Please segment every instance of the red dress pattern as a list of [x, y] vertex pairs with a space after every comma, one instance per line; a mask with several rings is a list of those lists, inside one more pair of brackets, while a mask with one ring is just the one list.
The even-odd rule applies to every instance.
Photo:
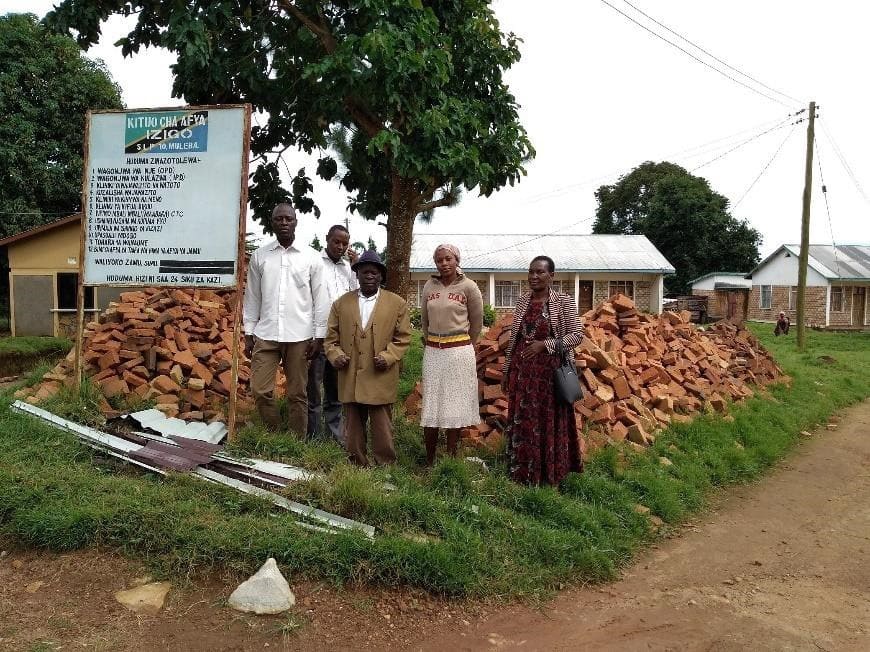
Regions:
[[561, 403], [555, 397], [553, 375], [560, 362], [558, 357], [544, 352], [527, 359], [522, 358], [522, 351], [533, 342], [545, 340], [552, 337], [549, 320], [544, 311], [544, 303], [532, 302], [522, 320], [509, 370], [508, 381], [508, 400], [507, 453], [511, 479], [516, 482], [531, 485], [549, 484], [556, 485], [571, 471], [580, 472], [582, 467], [573, 406]]

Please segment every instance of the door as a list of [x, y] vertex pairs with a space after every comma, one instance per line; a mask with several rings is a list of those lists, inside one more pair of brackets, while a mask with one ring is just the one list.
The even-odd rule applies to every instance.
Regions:
[[727, 305], [726, 318], [730, 320], [737, 314], [737, 300], [738, 296], [736, 292], [731, 291], [727, 293]]
[[55, 305], [53, 276], [45, 275], [12, 275], [13, 297], [14, 335], [19, 336], [55, 336], [53, 309]]
[[593, 281], [580, 281], [579, 285], [578, 304], [578, 311], [581, 315], [586, 312], [592, 309], [593, 305]]
[[866, 298], [866, 287], [853, 287], [852, 306], [852, 324], [855, 326], [863, 326], [865, 322]]

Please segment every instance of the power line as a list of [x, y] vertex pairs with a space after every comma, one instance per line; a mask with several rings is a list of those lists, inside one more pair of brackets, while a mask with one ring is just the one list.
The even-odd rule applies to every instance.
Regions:
[[826, 122], [820, 119], [822, 128], [832, 147], [838, 159], [846, 172], [853, 182], [856, 188], [866, 202], [870, 205], [870, 198], [865, 192], [853, 170], [846, 160], [844, 154], [835, 141], [831, 132], [827, 129]]
[[[768, 120], [756, 125], [704, 143], [686, 148], [663, 156], [662, 160], [685, 158], [694, 158], [718, 149], [722, 146], [710, 147], [722, 142], [731, 140], [748, 132], [756, 132], [760, 129], [771, 126], [772, 121], [776, 126], [783, 122], [783, 118], [778, 118], [774, 120]], [[624, 173], [624, 167], [607, 174], [598, 176], [579, 182], [556, 187], [525, 199], [522, 204], [534, 203], [569, 193], [579, 188], [600, 182], [606, 181]], [[785, 119], [789, 118], [796, 114], [789, 114]]]
[[659, 21], [642, 10], [627, 0], [623, 0], [623, 2], [648, 19], [669, 32], [724, 66], [764, 88], [790, 100], [798, 104], [806, 104], [802, 101], [767, 85], [757, 79], [717, 57], [710, 52]]
[[815, 148], [817, 164], [819, 171], [820, 182], [826, 210], [834, 257], [838, 276], [841, 274], [836, 242], [835, 241], [830, 210], [827, 193], [827, 190], [823, 175], [820, 156], [820, 152], [817, 139], [814, 136], [813, 143]]
[[797, 126], [797, 121], [792, 125], [792, 129], [787, 134], [776, 150], [773, 155], [763, 167], [759, 173], [737, 201], [733, 204], [732, 209], [736, 209], [738, 205], [742, 202], [763, 175], [776, 158], [788, 140], [794, 132]]
[[[772, 127], [745, 140], [717, 156], [691, 169], [690, 172], [694, 172], [697, 170], [723, 158], [729, 154], [741, 148], [747, 144], [771, 132], [788, 125], [789, 117], [787, 119]], [[803, 121], [800, 119], [791, 124], [796, 124]]]
[[513, 243], [507, 246], [470, 257], [468, 260], [473, 260], [496, 253], [521, 246], [522, 245], [550, 236], [583, 223], [595, 219], [595, 215], [584, 218], [573, 223], [559, 228], [549, 233], [541, 234], [520, 242]]
[[780, 100], [749, 85], [696, 56], [684, 48], [663, 36], [630, 16], [606, 0], [600, 0], [606, 5], [640, 27], [661, 40], [676, 48], [696, 61], [725, 77], [751, 91], [776, 103], [786, 107], [790, 107], [790, 105]]

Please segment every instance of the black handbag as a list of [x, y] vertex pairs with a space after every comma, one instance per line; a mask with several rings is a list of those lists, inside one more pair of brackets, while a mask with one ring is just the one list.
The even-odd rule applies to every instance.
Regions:
[[556, 398], [561, 402], [571, 405], [582, 397], [582, 391], [579, 379], [574, 362], [573, 355], [567, 355], [562, 338], [556, 337], [556, 352], [560, 360], [560, 366], [554, 370], [554, 387]]

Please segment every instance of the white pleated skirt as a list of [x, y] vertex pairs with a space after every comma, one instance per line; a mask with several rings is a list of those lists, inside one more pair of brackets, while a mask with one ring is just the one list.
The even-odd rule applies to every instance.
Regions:
[[441, 428], [460, 428], [474, 425], [480, 422], [478, 399], [478, 386], [474, 346], [469, 345], [441, 349], [425, 345], [423, 360], [421, 426]]

